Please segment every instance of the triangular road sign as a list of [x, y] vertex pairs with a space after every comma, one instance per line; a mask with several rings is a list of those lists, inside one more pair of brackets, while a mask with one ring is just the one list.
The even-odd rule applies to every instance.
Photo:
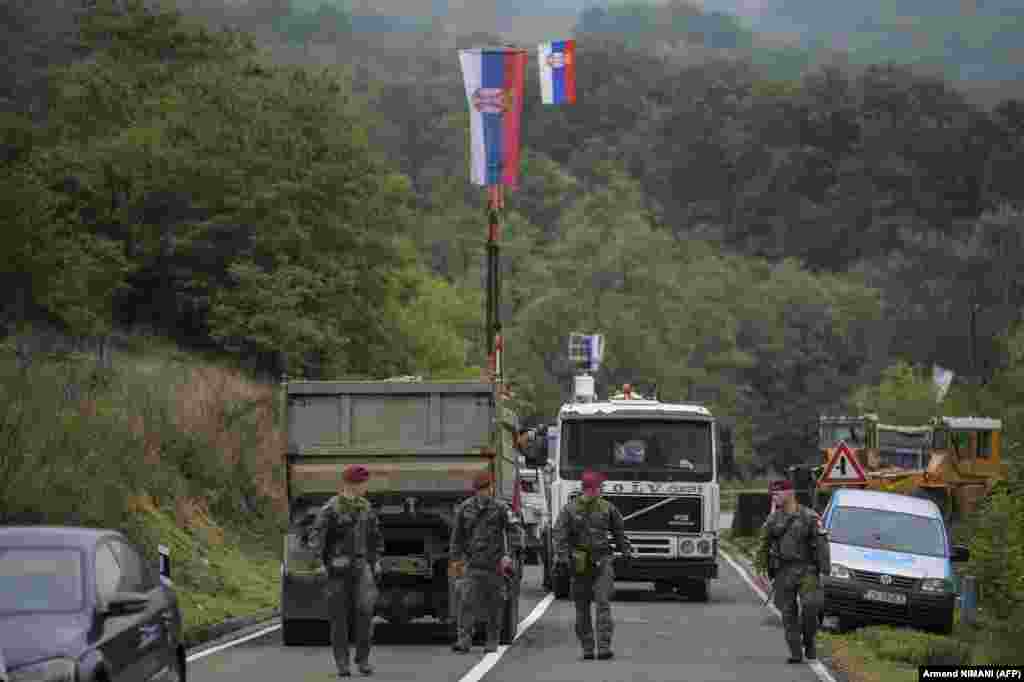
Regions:
[[857, 459], [844, 441], [840, 441], [831, 457], [826, 465], [818, 483], [865, 483], [867, 476]]

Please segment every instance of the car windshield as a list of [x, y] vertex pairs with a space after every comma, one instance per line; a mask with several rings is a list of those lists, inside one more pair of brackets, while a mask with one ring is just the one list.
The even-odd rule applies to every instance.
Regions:
[[586, 467], [602, 471], [615, 478], [643, 478], [654, 480], [709, 481], [713, 477], [712, 428], [710, 422], [696, 421], [596, 420], [590, 421], [567, 422], [563, 436], [562, 476], [577, 480]]
[[60, 612], [81, 611], [84, 600], [82, 558], [81, 551], [65, 548], [48, 548], [0, 547], [0, 613], [33, 612]]
[[829, 528], [831, 542], [883, 550], [922, 555], [946, 557], [946, 549], [943, 528], [939, 520], [920, 516], [881, 510], [852, 507], [838, 507], [834, 512]]

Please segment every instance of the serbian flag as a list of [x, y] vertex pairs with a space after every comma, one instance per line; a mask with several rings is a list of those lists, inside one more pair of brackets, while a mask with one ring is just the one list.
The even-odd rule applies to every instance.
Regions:
[[575, 40], [566, 40], [543, 43], [538, 46], [538, 58], [542, 99], [543, 104], [576, 103], [576, 69]]
[[524, 76], [527, 51], [511, 48], [460, 49], [460, 60], [470, 111], [471, 145], [471, 180], [474, 184], [490, 186], [507, 185], [514, 189], [518, 186], [520, 126], [523, 97]]

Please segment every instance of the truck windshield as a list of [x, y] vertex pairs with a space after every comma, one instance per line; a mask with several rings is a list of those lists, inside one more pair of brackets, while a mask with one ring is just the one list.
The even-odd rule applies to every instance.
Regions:
[[571, 421], [564, 423], [561, 471], [563, 478], [578, 479], [586, 468], [602, 471], [612, 478], [642, 480], [687, 481], [712, 481], [714, 473], [712, 446], [712, 427], [710, 422], [617, 420]]
[[883, 465], [907, 468], [922, 468], [924, 453], [931, 439], [930, 432], [914, 433], [879, 429], [879, 440], [880, 460]]
[[838, 507], [830, 524], [830, 540], [834, 543], [921, 555], [942, 557], [946, 556], [945, 538], [942, 523], [937, 519], [914, 515], [874, 509], [851, 507]]
[[820, 431], [820, 448], [825, 449], [829, 449], [835, 447], [840, 441], [844, 441], [850, 448], [860, 448], [864, 446], [864, 430], [862, 425], [858, 424], [826, 424], [821, 426]]

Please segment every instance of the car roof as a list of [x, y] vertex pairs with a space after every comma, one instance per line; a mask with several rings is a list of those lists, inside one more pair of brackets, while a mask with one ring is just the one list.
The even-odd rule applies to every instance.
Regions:
[[888, 511], [909, 514], [931, 518], [942, 519], [942, 515], [936, 504], [931, 500], [894, 493], [853, 489], [838, 489], [833, 495], [833, 506], [853, 507]]
[[64, 526], [30, 526], [6, 526], [0, 527], [0, 545], [29, 547], [34, 546], [66, 546], [86, 550], [91, 549], [100, 538], [123, 535], [117, 531], [112, 530], [86, 527]]
[[919, 516], [942, 519], [942, 514], [936, 504], [930, 500], [892, 493], [881, 493], [877, 491], [860, 491], [850, 488], [841, 488], [833, 494], [834, 505], [838, 507], [857, 507], [863, 509], [875, 509]]

